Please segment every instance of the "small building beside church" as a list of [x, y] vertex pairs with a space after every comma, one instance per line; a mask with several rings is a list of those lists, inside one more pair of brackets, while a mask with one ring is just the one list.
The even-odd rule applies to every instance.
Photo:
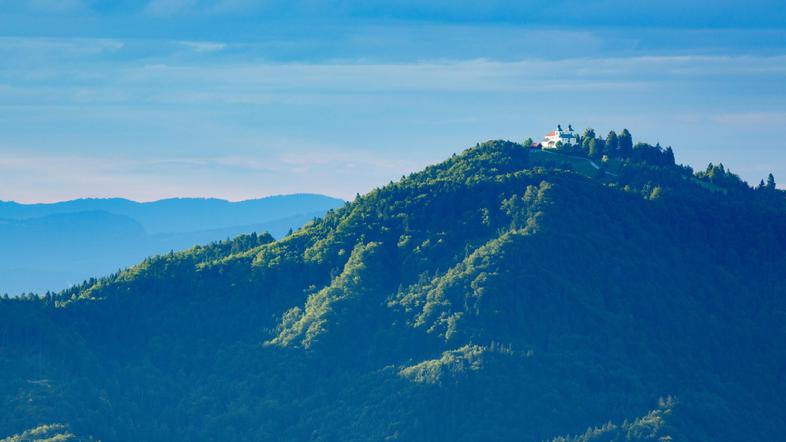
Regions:
[[561, 125], [558, 125], [556, 130], [548, 132], [541, 143], [543, 149], [553, 149], [557, 148], [557, 143], [566, 144], [578, 144], [578, 135], [573, 129], [571, 125], [569, 125], [567, 130], [562, 129]]

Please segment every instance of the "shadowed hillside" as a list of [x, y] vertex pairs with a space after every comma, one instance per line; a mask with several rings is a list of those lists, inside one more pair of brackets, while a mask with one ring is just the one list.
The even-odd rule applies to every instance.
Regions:
[[22, 434], [43, 424], [60, 423], [71, 432], [103, 440], [389, 440], [632, 441], [655, 440], [725, 441], [781, 439], [786, 429], [785, 409], [786, 329], [786, 202], [783, 192], [768, 187], [750, 188], [721, 166], [696, 174], [682, 166], [634, 160], [619, 161], [613, 174], [576, 172], [569, 163], [546, 158], [514, 143], [498, 141], [483, 144], [359, 198], [278, 241], [267, 235], [252, 235], [149, 259], [117, 274], [51, 296], [0, 301], [0, 356], [5, 376], [0, 381], [0, 434]]

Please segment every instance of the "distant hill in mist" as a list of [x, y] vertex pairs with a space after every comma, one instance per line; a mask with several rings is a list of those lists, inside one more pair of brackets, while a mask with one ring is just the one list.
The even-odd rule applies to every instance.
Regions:
[[275, 237], [281, 237], [291, 228], [296, 229], [312, 219], [344, 204], [342, 200], [315, 194], [295, 194], [235, 202], [218, 199], [181, 198], [142, 203], [123, 199], [83, 199], [47, 204], [22, 204], [14, 202], [0, 202], [0, 242], [9, 253], [0, 253], [0, 292], [14, 295], [25, 292], [40, 292], [60, 290], [95, 275], [105, 275], [134, 263], [148, 256], [253, 232], [269, 232]]

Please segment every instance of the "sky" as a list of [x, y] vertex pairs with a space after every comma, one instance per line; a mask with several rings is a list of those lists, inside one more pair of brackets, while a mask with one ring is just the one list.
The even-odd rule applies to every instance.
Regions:
[[781, 186], [786, 180], [786, 2], [770, 0], [505, 1], [235, 0], [0, 0], [0, 201], [49, 202], [84, 197], [123, 197], [143, 201], [172, 197], [213, 197], [238, 200], [295, 192], [316, 192], [349, 199], [485, 140], [540, 138], [559, 123], [603, 133], [628, 127], [636, 140], [674, 146], [678, 161], [698, 169], [720, 162], [753, 184], [772, 172]]

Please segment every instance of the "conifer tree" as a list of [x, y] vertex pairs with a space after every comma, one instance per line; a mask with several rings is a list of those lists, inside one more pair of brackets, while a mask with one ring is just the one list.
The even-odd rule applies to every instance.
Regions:
[[630, 158], [632, 154], [633, 148], [632, 136], [628, 129], [624, 129], [619, 136], [619, 156], [623, 158]]
[[591, 128], [586, 128], [581, 138], [582, 147], [585, 149], [589, 150], [589, 143], [596, 138], [595, 131]]
[[590, 158], [599, 158], [602, 154], [599, 148], [600, 146], [597, 139], [593, 137], [585, 144], [586, 150], [587, 148], [587, 153]]
[[612, 129], [609, 133], [606, 139], [604, 153], [609, 157], [613, 157], [617, 155], [618, 145], [618, 138], [616, 133]]
[[674, 153], [671, 146], [670, 146], [666, 148], [665, 153], [665, 161], [667, 165], [672, 166], [676, 164], [675, 159]]

